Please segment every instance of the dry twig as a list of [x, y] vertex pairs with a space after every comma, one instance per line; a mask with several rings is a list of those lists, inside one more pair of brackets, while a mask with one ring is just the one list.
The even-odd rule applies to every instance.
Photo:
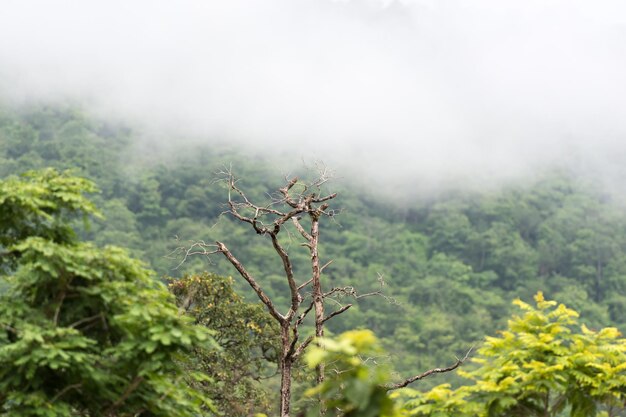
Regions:
[[390, 384], [384, 386], [388, 391], [403, 388], [414, 382], [425, 378], [431, 375], [438, 373], [444, 373], [453, 371], [459, 367], [467, 360], [473, 349], [472, 346], [466, 353], [464, 357], [460, 359], [458, 357], [454, 364], [448, 367], [442, 368], [434, 368], [426, 371], [422, 373], [408, 378], [398, 383]]

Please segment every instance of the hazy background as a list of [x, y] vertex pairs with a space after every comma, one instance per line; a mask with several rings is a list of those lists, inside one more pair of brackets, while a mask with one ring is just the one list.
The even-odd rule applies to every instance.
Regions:
[[451, 180], [472, 178], [478, 183], [517, 176], [556, 164], [604, 175], [620, 190], [626, 154], [626, 5], [625, 1], [379, 0], [237, 0], [119, 1], [0, 0], [0, 98], [6, 101], [75, 99], [97, 114], [139, 124], [153, 144], [176, 134], [176, 146], [186, 146], [181, 137], [213, 143], [226, 141], [248, 146], [254, 152], [284, 153], [298, 160], [322, 159], [345, 175], [396, 185], [401, 188], [436, 187]]

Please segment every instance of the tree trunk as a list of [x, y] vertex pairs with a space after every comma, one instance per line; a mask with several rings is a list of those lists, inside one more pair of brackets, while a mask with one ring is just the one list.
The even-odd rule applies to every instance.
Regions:
[[[316, 337], [324, 337], [324, 305], [323, 294], [321, 286], [321, 273], [318, 250], [319, 234], [319, 220], [316, 216], [312, 216], [311, 235], [311, 252], [312, 274], [312, 294], [314, 306], [315, 318], [315, 333]], [[316, 368], [317, 377], [316, 379], [318, 384], [324, 381], [324, 364], [319, 364]]]
[[290, 348], [289, 332], [290, 328], [288, 325], [281, 326], [282, 348], [282, 352], [280, 362], [281, 383], [280, 388], [280, 417], [289, 417], [290, 412], [291, 392], [291, 373], [293, 362], [293, 360], [289, 352]]

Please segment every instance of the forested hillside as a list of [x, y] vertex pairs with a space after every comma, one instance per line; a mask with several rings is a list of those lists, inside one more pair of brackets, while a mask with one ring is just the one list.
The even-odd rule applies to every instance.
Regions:
[[[569, 172], [550, 171], [495, 189], [447, 193], [430, 196], [415, 195], [408, 189], [402, 204], [376, 191], [351, 185], [347, 178], [324, 185], [338, 195], [332, 208], [341, 212], [321, 224], [320, 251], [324, 262], [334, 260], [324, 272], [329, 286], [351, 286], [361, 293], [378, 290], [383, 279], [385, 297], [366, 297], [338, 320], [329, 323], [329, 329], [336, 333], [361, 327], [373, 330], [391, 355], [391, 366], [402, 374], [448, 364], [495, 329], [505, 327], [514, 297], [529, 301], [538, 290], [580, 312], [582, 321], [592, 328], [614, 325], [626, 330], [626, 212], [600, 187]], [[222, 168], [231, 165], [242, 189], [259, 202], [281, 185], [285, 173], [276, 168], [281, 162], [240, 153], [225, 147], [190, 145], [165, 155], [137, 146], [138, 133], [133, 128], [86, 116], [78, 108], [34, 106], [18, 109], [0, 108], [0, 178], [38, 168], [53, 167], [92, 179], [101, 191], [92, 197], [105, 216], [81, 231], [87, 240], [126, 247], [163, 277], [205, 271], [234, 276], [239, 294], [255, 299], [230, 265], [220, 258], [192, 257], [182, 264], [176, 248], [195, 240], [224, 240], [250, 270], [260, 277], [272, 298], [287, 306], [289, 301], [279, 261], [268, 240], [228, 216], [222, 216], [228, 191], [216, 179]], [[290, 247], [296, 273], [303, 277], [309, 274], [307, 248]], [[449, 375], [425, 383], [432, 384], [455, 378]], [[303, 166], [301, 175], [310, 175]]]

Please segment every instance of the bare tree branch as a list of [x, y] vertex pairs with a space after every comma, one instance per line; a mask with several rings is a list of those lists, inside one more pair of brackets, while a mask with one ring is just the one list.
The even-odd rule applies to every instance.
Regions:
[[352, 304], [346, 304], [348, 305], [344, 306], [338, 310], [330, 314], [324, 318], [323, 319], [321, 323], [322, 324], [336, 316], [344, 312], [350, 308], [351, 306], [352, 308]]
[[358, 299], [376, 296], [382, 297], [383, 298], [390, 303], [398, 305], [400, 304], [396, 299], [385, 294], [383, 290], [386, 283], [383, 275], [379, 273], [378, 276], [379, 290], [373, 291], [367, 293], [359, 294], [357, 290], [353, 286], [338, 287], [334, 287], [323, 295], [324, 298], [328, 298], [335, 295], [335, 294], [348, 297], [353, 297], [354, 299]]
[[298, 218], [296, 217], [291, 217], [292, 221], [296, 228], [299, 232], [307, 241], [308, 242], [310, 242], [312, 238], [306, 231], [300, 223]]
[[218, 241], [216, 243], [219, 251], [224, 254], [224, 255], [244, 279], [248, 282], [259, 298], [266, 306], [271, 315], [280, 323], [284, 323], [286, 319], [276, 308], [269, 298], [261, 288], [257, 282], [234, 256], [224, 244]]
[[293, 337], [288, 351], [288, 355], [294, 358], [295, 361], [294, 353], [296, 349], [296, 345], [299, 339], [299, 327], [302, 323], [307, 315], [313, 308], [313, 303], [310, 303], [309, 307], [304, 311], [300, 314], [298, 318], [292, 327]]
[[292, 199], [291, 198], [289, 194], [290, 189], [298, 182], [298, 179], [299, 178], [295, 177], [291, 179], [285, 187], [279, 189], [279, 191], [284, 197], [284, 201], [290, 206], [294, 208], [296, 208], [298, 204]]
[[[179, 263], [173, 269], [177, 269], [185, 263], [190, 256], [196, 255], [200, 255], [205, 256], [210, 260], [209, 256], [220, 252], [215, 244], [208, 244], [201, 240], [199, 241], [191, 242], [190, 247], [182, 246], [178, 246], [171, 252], [164, 257], [172, 259], [178, 259], [182, 253], [182, 258]], [[176, 236], [176, 240], [179, 240], [178, 236]]]
[[298, 285], [298, 290], [300, 290], [305, 287], [312, 282], [313, 279], [312, 278], [308, 280], [299, 286]]
[[[324, 197], [311, 199], [313, 200], [311, 201], [314, 203], [319, 203], [327, 201], [333, 199], [337, 196], [337, 193], [333, 193]], [[329, 207], [328, 206], [323, 209], [324, 210]]]
[[294, 352], [291, 356], [295, 359], [299, 358], [306, 349], [314, 339], [314, 337], [313, 336], [309, 336], [302, 342]]
[[329, 265], [333, 263], [333, 260], [331, 260], [329, 261], [322, 266], [320, 268], [320, 273], [322, 273]]
[[422, 379], [434, 374], [439, 373], [444, 373], [453, 371], [459, 367], [467, 360], [474, 347], [470, 348], [462, 359], [458, 359], [454, 364], [448, 367], [444, 368], [434, 368], [417, 375], [408, 378], [403, 381], [393, 384], [389, 384], [384, 386], [388, 391], [403, 388], [414, 382]]
[[279, 255], [283, 263], [283, 266], [290, 290], [291, 296], [291, 308], [286, 317], [288, 321], [296, 312], [302, 300], [302, 298], [299, 292], [294, 278], [293, 269], [290, 259], [287, 253], [278, 241], [277, 235], [274, 233], [270, 234], [273, 246], [276, 251]]

